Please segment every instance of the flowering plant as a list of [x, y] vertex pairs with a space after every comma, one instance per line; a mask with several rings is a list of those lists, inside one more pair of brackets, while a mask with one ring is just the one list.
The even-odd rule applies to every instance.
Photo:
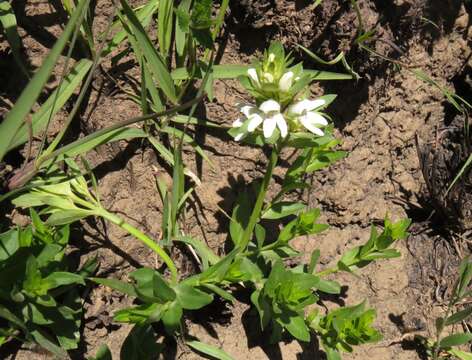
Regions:
[[250, 142], [260, 134], [259, 128], [262, 124], [262, 132], [263, 138], [259, 142], [274, 143], [281, 139], [285, 139], [291, 134], [307, 132], [317, 136], [325, 136], [324, 130], [328, 125], [327, 116], [321, 112], [336, 96], [329, 95], [313, 100], [309, 99], [308, 86], [313, 79], [311, 74], [304, 72], [302, 64], [291, 66], [293, 61], [290, 57], [285, 55], [285, 51], [280, 43], [276, 42], [265, 52], [263, 60], [255, 62], [248, 70], [246, 75], [239, 78], [246, 90], [255, 98], [255, 104], [237, 104], [242, 115], [233, 122], [233, 128], [230, 133], [236, 141], [246, 139]]

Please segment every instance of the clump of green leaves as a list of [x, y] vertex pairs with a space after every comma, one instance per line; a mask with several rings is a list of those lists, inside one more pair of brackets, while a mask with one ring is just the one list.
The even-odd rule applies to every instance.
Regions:
[[329, 360], [334, 360], [341, 359], [340, 352], [352, 353], [353, 347], [363, 344], [381, 341], [382, 337], [379, 331], [372, 327], [376, 314], [375, 309], [366, 309], [365, 302], [358, 305], [350, 307], [344, 307], [334, 310], [323, 316], [317, 311], [311, 314], [308, 318], [310, 328], [317, 332], [321, 340], [322, 345], [326, 352]]
[[425, 347], [429, 356], [434, 360], [444, 360], [453, 357], [463, 360], [468, 360], [472, 359], [472, 353], [459, 349], [460, 346], [472, 342], [472, 332], [455, 332], [454, 329], [445, 337], [444, 332], [447, 327], [453, 327], [460, 324], [472, 316], [472, 306], [465, 307], [459, 311], [457, 308], [463, 301], [471, 296], [470, 283], [472, 279], [472, 263], [470, 258], [466, 258], [460, 263], [458, 277], [454, 285], [451, 297], [449, 301], [445, 315], [436, 319], [436, 337], [434, 340], [418, 336], [418, 338]]
[[52, 227], [42, 222], [35, 211], [31, 210], [32, 225], [23, 229], [19, 228], [12, 229], [0, 235], [0, 319], [0, 346], [11, 339], [18, 339], [28, 342], [34, 342], [61, 358], [67, 358], [66, 351], [77, 348], [80, 337], [79, 332], [82, 314], [82, 306], [80, 293], [76, 285], [85, 285], [84, 279], [97, 269], [95, 261], [88, 262], [82, 269], [75, 273], [71, 271], [65, 252], [69, 239], [69, 226]]

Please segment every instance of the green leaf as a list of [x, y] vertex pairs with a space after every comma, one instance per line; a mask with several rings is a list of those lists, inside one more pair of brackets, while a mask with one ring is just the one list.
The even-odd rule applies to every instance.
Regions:
[[96, 214], [93, 211], [89, 210], [80, 209], [76, 209], [71, 209], [61, 210], [54, 213], [47, 219], [46, 224], [53, 226], [61, 225], [70, 224]]
[[28, 329], [24, 321], [17, 316], [8, 309], [2, 305], [0, 303], [0, 318], [2, 318], [8, 321], [14, 325], [27, 333], [28, 333]]
[[336, 349], [328, 348], [325, 347], [326, 354], [327, 356], [327, 360], [342, 360], [341, 356], [337, 350]]
[[120, 360], [153, 360], [158, 358], [163, 349], [162, 345], [158, 344], [154, 330], [151, 325], [135, 325], [126, 338], [121, 349], [120, 356]]
[[456, 349], [451, 349], [447, 351], [447, 352], [452, 355], [455, 356], [461, 360], [472, 360], [472, 353], [463, 351]]
[[102, 344], [99, 348], [95, 356], [95, 357], [90, 358], [89, 360], [113, 360], [111, 352], [106, 344]]
[[18, 129], [22, 126], [23, 122], [35, 103], [41, 93], [51, 74], [57, 61], [61, 55], [71, 36], [74, 30], [78, 25], [86, 12], [83, 10], [89, 5], [89, 0], [81, 0], [78, 4], [68, 23], [64, 29], [61, 36], [56, 42], [43, 63], [41, 67], [35, 74], [22, 93], [11, 110], [0, 125], [0, 162], [8, 150], [13, 137], [12, 135], [17, 133]]
[[164, 58], [168, 57], [171, 43], [172, 28], [173, 22], [173, 0], [159, 0], [158, 19], [158, 36], [159, 48], [161, 53]]
[[465, 344], [471, 341], [472, 339], [472, 333], [457, 333], [448, 336], [440, 340], [439, 345], [440, 349], [445, 349], [453, 346], [457, 346]]
[[232, 303], [236, 302], [236, 298], [230, 293], [213, 284], [205, 284], [202, 286], [213, 292], [222, 298]]
[[126, 25], [130, 27], [132, 35], [136, 37], [137, 43], [140, 46], [139, 51], [144, 57], [149, 65], [149, 68], [154, 78], [159, 84], [163, 92], [172, 103], [177, 104], [178, 100], [173, 81], [170, 74], [167, 69], [165, 62], [155, 48], [141, 24], [133, 11], [125, 0], [120, 0], [125, 14], [129, 21]]
[[312, 252], [309, 265], [307, 271], [308, 273], [313, 274], [319, 259], [320, 255], [320, 250], [318, 249], [314, 249]]
[[306, 205], [301, 203], [291, 202], [287, 202], [283, 201], [273, 204], [262, 216], [263, 219], [272, 219], [270, 220], [279, 219], [291, 215], [297, 214], [305, 209]]
[[186, 343], [192, 348], [200, 353], [204, 354], [205, 355], [211, 359], [226, 360], [234, 360], [230, 355], [220, 348], [198, 341], [194, 340], [196, 341], [187, 341]]
[[197, 29], [201, 29], [201, 30], [210, 28], [212, 24], [211, 14], [212, 10], [212, 6], [213, 0], [195, 0], [191, 16], [191, 27]]
[[136, 280], [137, 284], [135, 288], [139, 298], [146, 302], [163, 302], [173, 301], [176, 297], [175, 291], [170, 287], [162, 276], [155, 270], [148, 268], [141, 268], [134, 271], [129, 275]]
[[187, 244], [193, 248], [202, 261], [202, 266], [204, 270], [208, 269], [208, 265], [213, 265], [217, 263], [220, 259], [205, 243], [198, 239], [188, 236], [179, 236], [174, 240], [178, 241], [183, 242]]
[[235, 257], [238, 253], [238, 249], [235, 248], [217, 263], [206, 270], [197, 276], [194, 277], [195, 281], [198, 281], [203, 284], [210, 283], [217, 283], [221, 282], [224, 278]]
[[[224, 64], [226, 65], [214, 65], [212, 69], [214, 79], [233, 79], [237, 78], [242, 75], [246, 75], [249, 68], [249, 65]], [[188, 72], [187, 68], [182, 67], [176, 69], [172, 71], [171, 75], [174, 80], [186, 80], [191, 78], [191, 74]], [[201, 72], [194, 75], [197, 78], [203, 78], [204, 74]]]
[[100, 285], [102, 285], [107, 286], [124, 294], [128, 295], [132, 297], [136, 297], [138, 296], [134, 288], [131, 284], [121, 281], [117, 279], [109, 278], [100, 278], [92, 277], [88, 279]]
[[57, 271], [44, 278], [44, 281], [46, 281], [50, 283], [51, 289], [57, 287], [65, 285], [74, 284], [78, 284], [85, 285], [85, 283], [83, 277], [74, 273]]
[[266, 232], [265, 228], [261, 225], [260, 224], [256, 224], [254, 230], [256, 238], [258, 249], [261, 249], [264, 244], [266, 236]]
[[35, 341], [42, 347], [56, 356], [60, 359], [70, 359], [66, 351], [60, 347], [55, 344], [44, 332], [38, 329], [36, 329], [30, 332]]
[[459, 267], [459, 278], [454, 290], [455, 295], [459, 298], [462, 298], [467, 290], [467, 289], [472, 278], [472, 261], [469, 257], [465, 257], [467, 258], [463, 259]]
[[14, 58], [20, 68], [25, 75], [28, 76], [28, 72], [21, 57], [21, 39], [17, 31], [17, 23], [15, 15], [11, 6], [9, 2], [5, 0], [1, 0], [0, 3], [0, 22], [2, 26], [11, 49]]
[[298, 315], [282, 314], [282, 317], [289, 316], [288, 322], [283, 322], [285, 327], [290, 333], [292, 335], [297, 339], [306, 342], [310, 342], [310, 333], [303, 317]]
[[121, 140], [127, 140], [137, 138], [143, 138], [149, 135], [141, 129], [124, 127], [124, 128], [115, 129], [111, 130], [106, 128], [79, 139], [61, 148], [61, 155], [58, 159], [46, 161], [40, 165], [43, 167], [49, 166], [54, 161], [61, 160], [65, 157], [73, 158], [78, 155], [83, 154], [101, 145]]
[[338, 73], [326, 71], [314, 70], [310, 70], [304, 69], [303, 74], [307, 74], [310, 75], [313, 81], [317, 81], [336, 80], [350, 80], [352, 79], [352, 75], [348, 74]]
[[163, 314], [163, 305], [158, 303], [149, 303], [147, 304], [140, 305], [120, 310], [115, 313], [114, 317], [114, 321], [119, 322], [125, 323], [144, 324], [156, 322], [160, 321]]
[[170, 303], [167, 309], [162, 317], [162, 321], [166, 329], [170, 334], [176, 331], [180, 328], [180, 324], [183, 313], [182, 308], [178, 301], [173, 301], [175, 302]]
[[[42, 132], [47, 126], [49, 119], [52, 119], [70, 98], [73, 94], [75, 90], [81, 83], [84, 77], [86, 76], [92, 65], [92, 61], [85, 59], [81, 59], [74, 66], [62, 81], [59, 87], [54, 90], [48, 98], [41, 106], [31, 117], [32, 134], [36, 135]], [[29, 135], [29, 125], [23, 121], [20, 127], [8, 146], [8, 151], [28, 141]]]
[[321, 278], [316, 286], [317, 289], [325, 293], [332, 294], [340, 294], [341, 292], [341, 288], [340, 284], [334, 281], [325, 280]]
[[[138, 10], [135, 11], [137, 17], [143, 28], [147, 28], [152, 18], [152, 16], [158, 8], [159, 2], [158, 0], [150, 0], [142, 7]], [[120, 44], [121, 44], [126, 37], [127, 33], [124, 29], [120, 29], [113, 37], [111, 41], [109, 41], [102, 53], [102, 58], [106, 57], [110, 53]], [[113, 26], [112, 30], [118, 29], [120, 25], [120, 22], [115, 22]], [[115, 56], [112, 60], [112, 65], [116, 58], [120, 56], [120, 54]]]
[[249, 219], [251, 213], [251, 209], [248, 196], [246, 192], [240, 192], [237, 198], [235, 207], [233, 209], [232, 216], [229, 227], [231, 238], [235, 246], [238, 245], [243, 234], [244, 230], [248, 225]]
[[6, 232], [0, 234], [0, 262], [6, 260], [12, 256], [18, 250], [20, 245], [19, 240], [20, 229], [11, 229]]
[[177, 300], [180, 304], [183, 309], [192, 310], [197, 310], [209, 304], [213, 301], [213, 296], [191, 286], [184, 283], [182, 283], [177, 286], [174, 289], [177, 295]]

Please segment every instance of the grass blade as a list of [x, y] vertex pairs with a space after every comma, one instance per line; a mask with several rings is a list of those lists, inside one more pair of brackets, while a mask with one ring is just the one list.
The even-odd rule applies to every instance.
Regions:
[[348, 74], [316, 70], [306, 70], [306, 68], [303, 72], [311, 75], [313, 80], [319, 81], [336, 80], [350, 80], [352, 79], [352, 75]]
[[466, 170], [472, 165], [472, 154], [470, 154], [468, 158], [455, 177], [452, 182], [449, 186], [446, 192], [445, 197], [449, 193], [452, 188], [463, 175]]
[[173, 20], [173, 0], [160, 0], [158, 14], [158, 39], [160, 52], [164, 58], [168, 58], [171, 44], [171, 40]]
[[10, 46], [14, 58], [23, 73], [29, 78], [29, 74], [21, 57], [21, 39], [17, 31], [17, 24], [15, 15], [13, 11], [9, 2], [5, 0], [1, 0], [0, 3], [0, 22], [5, 32], [6, 37]]
[[[62, 107], [72, 95], [90, 69], [92, 62], [87, 59], [82, 59], [73, 67], [68, 75], [64, 79], [60, 89], [56, 89], [36, 113], [32, 115], [31, 122], [33, 136], [44, 130], [48, 122], [48, 119], [53, 117]], [[28, 140], [28, 126], [23, 122], [11, 142], [8, 148], [8, 151], [24, 143]], [[57, 94], [58, 90], [61, 93]]]
[[40, 69], [39, 69], [23, 91], [15, 105], [0, 125], [0, 161], [2, 160], [9, 148], [11, 141], [23, 123], [24, 119], [28, 114], [36, 101], [48, 80], [53, 70], [55, 65], [66, 45], [76, 26], [79, 24], [85, 13], [85, 7], [89, 5], [89, 0], [81, 0], [65, 28], [63, 33], [51, 50]]
[[[135, 13], [137, 18], [144, 28], [148, 26], [152, 18], [152, 16], [158, 8], [159, 1], [157, 0], [150, 1], [144, 6], [137, 10], [133, 10]], [[127, 36], [127, 32], [125, 29], [121, 29], [115, 34], [104, 50], [102, 56], [105, 57], [118, 47], [118, 45], [124, 41]], [[119, 26], [120, 22], [116, 22], [113, 26], [112, 30], [116, 30]]]
[[129, 21], [128, 23], [130, 31], [135, 37], [137, 41], [137, 44], [140, 48], [140, 52], [144, 57], [154, 78], [159, 84], [162, 90], [166, 96], [172, 103], [176, 104], [178, 101], [173, 81], [164, 61], [155, 48], [135, 14], [125, 0], [121, 0], [124, 12]]

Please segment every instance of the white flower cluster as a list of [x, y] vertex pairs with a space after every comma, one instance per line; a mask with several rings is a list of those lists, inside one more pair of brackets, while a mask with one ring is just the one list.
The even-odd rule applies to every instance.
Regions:
[[[294, 78], [294, 74], [291, 70], [283, 74], [279, 80], [278, 86], [280, 91], [285, 92], [289, 91], [293, 83]], [[249, 77], [252, 81], [254, 85], [258, 87], [262, 87], [262, 85], [257, 72], [256, 68], [250, 68], [247, 73]], [[261, 75], [264, 82], [270, 83], [274, 83], [274, 77], [270, 72], [266, 72]]]
[[[325, 134], [321, 128], [328, 125], [328, 122], [322, 114], [317, 111], [326, 103], [323, 99], [310, 100], [306, 99], [297, 102], [291, 105], [283, 112], [279, 103], [272, 99], [264, 101], [259, 107], [247, 104], [240, 104], [239, 108], [244, 117], [236, 119], [233, 124], [233, 128], [239, 128], [242, 130], [235, 135], [235, 140], [238, 141], [245, 137], [248, 133], [253, 133], [262, 123], [263, 137], [268, 138], [272, 137], [277, 127], [283, 139], [288, 135], [289, 128], [297, 128], [301, 125], [314, 134], [322, 137]], [[292, 85], [294, 73], [289, 71], [280, 78], [278, 86], [281, 91], [288, 91]], [[259, 85], [260, 81], [256, 69], [252, 68], [248, 70], [248, 75], [255, 85]], [[262, 76], [267, 77], [272, 74], [267, 73]], [[273, 81], [273, 79], [266, 78], [265, 81]]]

